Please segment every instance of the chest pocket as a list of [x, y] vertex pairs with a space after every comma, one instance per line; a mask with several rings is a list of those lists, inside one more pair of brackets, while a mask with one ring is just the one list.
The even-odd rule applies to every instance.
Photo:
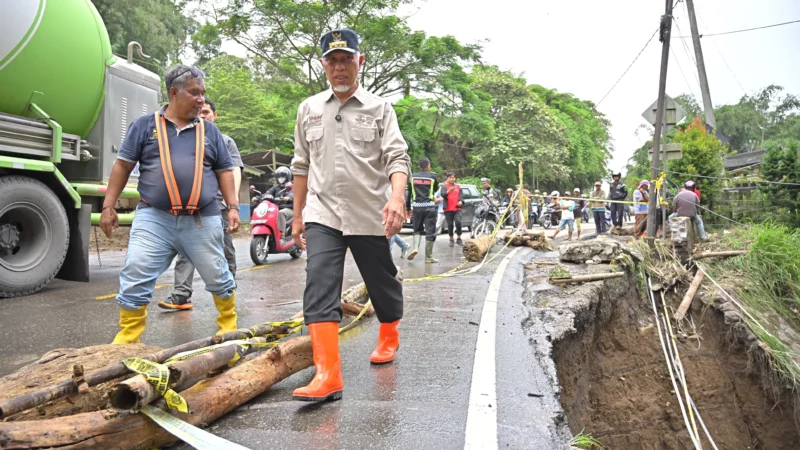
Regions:
[[367, 157], [377, 151], [379, 142], [381, 142], [377, 138], [378, 132], [377, 128], [363, 128], [357, 127], [351, 129], [352, 142], [349, 148], [352, 153], [358, 156]]
[[306, 139], [309, 145], [310, 153], [312, 157], [317, 157], [321, 154], [322, 148], [322, 139], [324, 132], [323, 127], [314, 127], [306, 130]]

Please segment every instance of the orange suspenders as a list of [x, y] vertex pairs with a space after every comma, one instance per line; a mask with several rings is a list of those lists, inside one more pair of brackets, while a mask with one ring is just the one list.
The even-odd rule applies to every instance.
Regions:
[[175, 179], [170, 153], [167, 130], [166, 119], [157, 112], [155, 114], [155, 125], [159, 150], [161, 166], [172, 207], [169, 211], [176, 216], [184, 209], [193, 215], [197, 210], [201, 192], [203, 179], [203, 168], [205, 153], [205, 137], [204, 120], [200, 120], [199, 125], [199, 131], [196, 131], [195, 168], [191, 193], [185, 209], [183, 206], [177, 183]]

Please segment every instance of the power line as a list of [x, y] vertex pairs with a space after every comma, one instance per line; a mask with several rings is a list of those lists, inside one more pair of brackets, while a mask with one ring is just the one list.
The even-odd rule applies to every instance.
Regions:
[[597, 104], [596, 107], [598, 107], [603, 102], [619, 83], [638, 59], [659, 31], [659, 28], [656, 29], [643, 47], [619, 78], [603, 97]]
[[[697, 178], [701, 178], [723, 180], [735, 180], [735, 178], [724, 177], [706, 176], [701, 175], [697, 174], [692, 174], [672, 171], [668, 171], [664, 170], [665, 173], [677, 174]], [[782, 182], [773, 181], [765, 180], [750, 180], [750, 182], [755, 183], [764, 183], [774, 185], [800, 186], [800, 183]]]
[[674, 50], [671, 46], [670, 49], [671, 53], [672, 51], [673, 56], [683, 78], [689, 91], [694, 98], [696, 98], [696, 96], [689, 83], [681, 66], [676, 54], [675, 54]]
[[[701, 34], [700, 37], [709, 36], [718, 36], [738, 33], [751, 31], [758, 30], [775, 27], [797, 23], [800, 23], [800, 19], [791, 21], [780, 23], [757, 27], [737, 30], [730, 31], [717, 33], [713, 33]], [[687, 36], [682, 35], [680, 36], [675, 36], [672, 38], [678, 38], [682, 39], [691, 38], [691, 35]]]
[[[746, 97], [747, 93], [727, 61], [727, 60], [719, 47], [716, 43], [715, 39], [712, 37], [711, 41], [717, 51], [720, 55], [723, 61], [734, 79]], [[704, 27], [708, 27], [700, 14], [697, 14], [703, 24]], [[712, 34], [708, 36], [713, 36]]]

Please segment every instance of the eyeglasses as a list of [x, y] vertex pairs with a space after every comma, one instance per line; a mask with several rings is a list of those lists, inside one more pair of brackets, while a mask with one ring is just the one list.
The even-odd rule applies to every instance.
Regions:
[[192, 66], [179, 73], [179, 74], [166, 81], [167, 86], [171, 86], [174, 81], [186, 73], [190, 71], [193, 77], [198, 78], [205, 79], [205, 74], [203, 71]]

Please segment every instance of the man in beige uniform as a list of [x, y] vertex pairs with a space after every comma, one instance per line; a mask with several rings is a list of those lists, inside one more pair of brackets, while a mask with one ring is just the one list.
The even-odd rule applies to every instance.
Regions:
[[308, 386], [295, 390], [293, 395], [296, 400], [311, 401], [337, 400], [341, 398], [343, 389], [338, 341], [338, 327], [342, 317], [340, 301], [346, 252], [349, 247], [361, 274], [381, 325], [377, 345], [370, 358], [373, 364], [391, 363], [399, 344], [398, 325], [403, 313], [402, 283], [396, 279], [397, 270], [392, 260], [387, 239], [399, 232], [405, 219], [404, 191], [410, 170], [407, 146], [400, 132], [396, 115], [389, 102], [361, 88], [356, 80], [365, 57], [358, 52], [358, 36], [350, 29], [327, 32], [321, 39], [322, 63], [331, 88], [304, 101], [299, 107], [295, 132], [295, 155], [291, 166], [294, 176], [295, 205], [292, 236], [300, 246], [307, 249], [307, 274], [303, 305], [305, 319], [312, 341], [316, 375]]

